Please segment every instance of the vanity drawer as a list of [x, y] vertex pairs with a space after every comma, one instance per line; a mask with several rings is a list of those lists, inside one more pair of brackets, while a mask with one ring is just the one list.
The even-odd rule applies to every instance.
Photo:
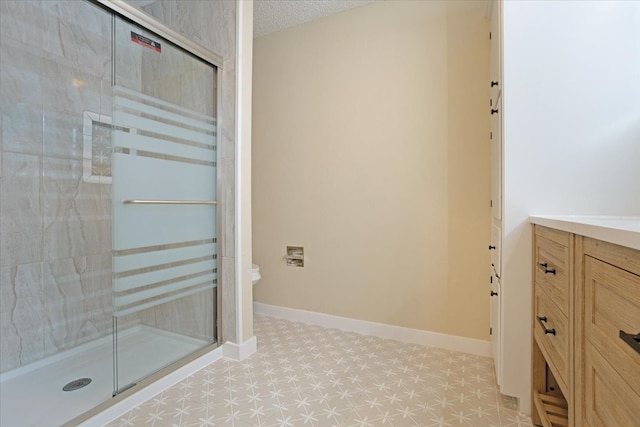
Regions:
[[535, 294], [533, 326], [535, 339], [544, 355], [547, 362], [560, 385], [563, 392], [568, 393], [569, 366], [569, 324], [568, 319], [557, 306], [553, 303], [551, 298], [543, 289], [541, 285], [535, 285]]
[[569, 313], [569, 281], [570, 259], [570, 234], [561, 231], [549, 229], [544, 227], [536, 226], [535, 240], [534, 267], [534, 283], [541, 286], [558, 306], [566, 317]]
[[[639, 345], [634, 345], [631, 335], [640, 334], [640, 276], [634, 274], [589, 256], [585, 256], [584, 321], [585, 347], [593, 346], [604, 358], [617, 373], [637, 395], [640, 395], [640, 354], [638, 349]], [[640, 413], [638, 418], [640, 426]]]
[[638, 410], [640, 406], [640, 397], [631, 387], [592, 345], [587, 344], [585, 351], [584, 382], [584, 405], [582, 422], [577, 425], [592, 427], [638, 427], [640, 423], [640, 414]]

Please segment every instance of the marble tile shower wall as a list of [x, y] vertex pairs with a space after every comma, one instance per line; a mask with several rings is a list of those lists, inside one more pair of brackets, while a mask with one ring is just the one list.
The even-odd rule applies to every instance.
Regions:
[[216, 77], [214, 68], [194, 58], [188, 54], [176, 48], [166, 47], [160, 53], [147, 49], [142, 52], [142, 89], [144, 93], [169, 102], [209, 116], [216, 116], [215, 103]]
[[[111, 17], [88, 2], [43, 0], [39, 1], [1, 0], [0, 5], [0, 78], [1, 139], [0, 220], [0, 371], [4, 372], [111, 333], [111, 188], [105, 183], [84, 181], [83, 176], [83, 128], [84, 112], [111, 115]], [[133, 57], [123, 63], [131, 65], [130, 80], [139, 86], [139, 59]]]

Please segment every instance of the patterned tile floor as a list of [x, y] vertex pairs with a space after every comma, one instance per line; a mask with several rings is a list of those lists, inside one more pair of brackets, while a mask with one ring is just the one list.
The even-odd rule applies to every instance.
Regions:
[[530, 419], [515, 411], [515, 402], [499, 393], [495, 380], [492, 360], [489, 358], [416, 345], [267, 317], [256, 316], [254, 330], [258, 340], [258, 351], [248, 359], [238, 362], [221, 359], [159, 394], [112, 422], [108, 426], [175, 426], [288, 427], [309, 426], [313, 427], [354, 426], [364, 427], [463, 426], [531, 426]]

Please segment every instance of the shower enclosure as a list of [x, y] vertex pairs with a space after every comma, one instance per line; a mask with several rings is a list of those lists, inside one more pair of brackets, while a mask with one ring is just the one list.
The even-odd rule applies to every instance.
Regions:
[[140, 380], [203, 349], [214, 347], [217, 340], [218, 212], [217, 88], [219, 58], [198, 47], [192, 50], [183, 39], [171, 39], [171, 32], [160, 25], [145, 25], [105, 1], [0, 0], [0, 109], [1, 113], [0, 226], [0, 425], [50, 425], [63, 423], [137, 384]]

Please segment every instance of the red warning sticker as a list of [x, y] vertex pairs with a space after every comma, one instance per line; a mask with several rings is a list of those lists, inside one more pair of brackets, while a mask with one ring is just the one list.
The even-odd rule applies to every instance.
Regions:
[[142, 35], [136, 33], [132, 31], [131, 34], [131, 41], [140, 45], [148, 48], [153, 50], [157, 52], [161, 52], [161, 44]]

